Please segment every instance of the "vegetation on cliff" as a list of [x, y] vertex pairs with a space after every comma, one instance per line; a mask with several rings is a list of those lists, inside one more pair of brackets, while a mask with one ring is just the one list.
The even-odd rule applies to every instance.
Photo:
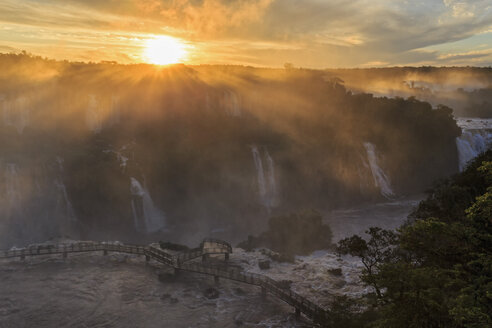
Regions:
[[[364, 283], [373, 288], [374, 292], [365, 298], [366, 312], [353, 313], [354, 319], [349, 323], [353, 326], [382, 327], [491, 327], [492, 321], [492, 149], [471, 163], [465, 171], [435, 186], [427, 199], [422, 202], [411, 216], [410, 221], [395, 232], [372, 228], [368, 231], [369, 237], [366, 241], [357, 235], [340, 241], [338, 248], [340, 252], [360, 257], [365, 267], [361, 277]], [[371, 312], [373, 320], [362, 325], [356, 318], [362, 316], [368, 316]]]
[[240, 243], [238, 247], [248, 250], [256, 248], [265, 247], [280, 253], [281, 257], [275, 258], [281, 261], [291, 258], [295, 255], [306, 255], [320, 249], [327, 249], [332, 246], [331, 242], [332, 234], [330, 227], [322, 222], [322, 216], [317, 211], [303, 211], [293, 214], [271, 217], [268, 222], [268, 230], [257, 236], [249, 236], [247, 240]]
[[[274, 215], [304, 208], [328, 209], [383, 198], [368, 162], [368, 143], [396, 195], [423, 191], [431, 180], [445, 177], [459, 170], [455, 138], [461, 134], [449, 108], [442, 106], [435, 107], [414, 98], [387, 98], [349, 92], [337, 79], [328, 77], [325, 71], [297, 69], [269, 69], [235, 66], [174, 66], [158, 69], [153, 66], [58, 62], [22, 55], [0, 55], [0, 101], [5, 109], [0, 125], [0, 169], [13, 164], [23, 189], [19, 191], [25, 201], [21, 212], [0, 213], [19, 226], [25, 226], [24, 218], [35, 217], [40, 226], [50, 226], [56, 195], [47, 199], [55, 177], [63, 182], [84, 238], [90, 238], [90, 231], [135, 235], [132, 202], [137, 195], [131, 194], [131, 178], [137, 180], [154, 203], [165, 214], [167, 227], [192, 226], [208, 231], [221, 227], [232, 227], [234, 235], [248, 231], [252, 224], [263, 225], [270, 212]], [[0, 174], [0, 183], [4, 183], [4, 174]]]

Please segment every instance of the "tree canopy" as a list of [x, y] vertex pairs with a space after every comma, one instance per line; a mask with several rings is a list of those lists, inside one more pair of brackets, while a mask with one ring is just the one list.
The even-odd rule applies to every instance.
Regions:
[[[490, 150], [471, 163], [465, 171], [437, 185], [430, 193], [428, 198], [421, 203], [411, 216], [409, 222], [395, 232], [372, 228], [367, 231], [369, 238], [365, 239], [359, 236], [353, 236], [340, 241], [338, 248], [339, 252], [360, 257], [364, 265], [362, 281], [373, 288], [374, 292], [366, 297], [366, 311], [376, 311], [373, 320], [359, 325], [374, 327], [465, 327], [473, 328], [492, 326], [492, 151]], [[354, 319], [351, 323], [361, 322]], [[360, 312], [353, 317], [361, 316]]]

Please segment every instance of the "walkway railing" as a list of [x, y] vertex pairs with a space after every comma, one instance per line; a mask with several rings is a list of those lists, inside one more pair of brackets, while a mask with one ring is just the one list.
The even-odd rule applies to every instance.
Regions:
[[326, 310], [306, 298], [291, 290], [283, 287], [276, 281], [264, 275], [240, 271], [236, 268], [219, 268], [196, 262], [186, 263], [193, 259], [210, 254], [226, 254], [226, 260], [232, 251], [231, 245], [226, 242], [215, 239], [205, 239], [198, 248], [176, 254], [162, 249], [154, 244], [147, 246], [102, 242], [78, 242], [67, 244], [43, 245], [33, 245], [25, 248], [0, 251], [0, 258], [19, 258], [23, 259], [27, 256], [62, 254], [65, 258], [68, 253], [91, 252], [102, 251], [105, 255], [109, 252], [115, 252], [141, 255], [145, 255], [147, 260], [153, 259], [161, 263], [172, 267], [179, 271], [180, 270], [210, 275], [230, 280], [236, 281], [261, 287], [264, 293], [268, 292], [294, 307], [297, 315], [303, 313], [314, 321], [321, 321], [329, 314]]

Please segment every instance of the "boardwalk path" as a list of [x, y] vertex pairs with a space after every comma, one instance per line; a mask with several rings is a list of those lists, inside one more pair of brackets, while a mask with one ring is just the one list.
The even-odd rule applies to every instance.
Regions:
[[0, 251], [0, 258], [19, 258], [23, 259], [27, 256], [34, 256], [60, 254], [65, 258], [69, 253], [92, 252], [102, 251], [105, 255], [109, 252], [127, 253], [145, 256], [147, 261], [153, 260], [174, 268], [176, 273], [180, 271], [186, 271], [204, 274], [213, 276], [217, 282], [221, 278], [232, 280], [261, 287], [262, 294], [270, 293], [294, 307], [297, 317], [302, 313], [315, 322], [320, 323], [324, 322], [329, 312], [293, 291], [281, 286], [278, 282], [266, 276], [253, 273], [244, 272], [232, 267], [219, 268], [210, 266], [204, 263], [190, 261], [200, 257], [204, 260], [212, 254], [224, 254], [226, 262], [233, 248], [226, 242], [216, 239], [205, 239], [198, 248], [179, 253], [160, 248], [158, 244], [152, 244], [147, 246], [102, 242], [76, 242], [68, 244], [42, 245], [35, 245], [25, 248]]

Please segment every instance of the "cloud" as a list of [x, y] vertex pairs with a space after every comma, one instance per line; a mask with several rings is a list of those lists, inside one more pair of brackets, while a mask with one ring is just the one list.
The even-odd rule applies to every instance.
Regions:
[[[414, 63], [438, 64], [451, 62], [452, 58], [445, 55], [457, 52], [475, 51], [480, 47], [450, 51], [441, 46], [469, 38], [491, 30], [492, 6], [489, 0], [415, 0], [411, 1], [399, 0], [207, 0], [54, 0], [35, 1], [0, 0], [0, 21], [14, 29], [17, 41], [0, 32], [0, 42], [11, 47], [30, 44], [22, 31], [43, 28], [47, 31], [42, 37], [47, 43], [63, 44], [64, 53], [76, 53], [76, 49], [88, 53], [105, 54], [103, 59], [113, 60], [110, 50], [101, 51], [101, 43], [108, 44], [116, 52], [113, 57], [124, 58], [129, 61], [140, 60], [137, 49], [145, 38], [153, 34], [166, 34], [181, 38], [195, 44], [196, 53], [191, 56], [195, 62], [227, 62], [281, 66], [285, 62], [292, 62], [296, 65], [312, 67], [361, 66], [373, 63], [385, 63], [389, 65], [402, 65]], [[486, 64], [490, 62], [487, 56], [468, 58], [475, 63]], [[39, 45], [40, 39], [33, 43]]]
[[16, 52], [20, 50], [19, 49], [9, 46], [1, 45], [0, 43], [0, 52], [8, 53], [12, 52]]
[[485, 50], [469, 51], [470, 52], [444, 54], [438, 57], [440, 62], [444, 62], [448, 65], [474, 65], [482, 63], [492, 63], [492, 49], [483, 49]]

